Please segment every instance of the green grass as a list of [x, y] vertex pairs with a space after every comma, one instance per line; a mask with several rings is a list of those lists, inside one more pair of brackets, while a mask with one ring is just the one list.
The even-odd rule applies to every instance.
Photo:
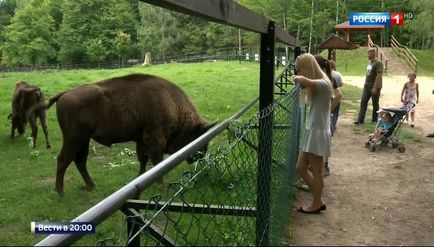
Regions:
[[[54, 107], [48, 111], [48, 124], [52, 149], [45, 150], [43, 132], [39, 129], [38, 146], [34, 150], [29, 148], [29, 128], [24, 136], [13, 140], [9, 139], [10, 123], [6, 118], [11, 108], [11, 97], [16, 81], [25, 80], [42, 88], [48, 98], [64, 90], [86, 83], [135, 72], [147, 73], [161, 76], [175, 82], [185, 90], [204, 117], [212, 121], [226, 119], [258, 95], [259, 66], [255, 63], [217, 62], [218, 63], [184, 64], [172, 64], [116, 70], [85, 70], [15, 73], [3, 73], [0, 78], [0, 117], [0, 144], [2, 153], [0, 157], [0, 173], [3, 178], [0, 182], [0, 245], [31, 245], [46, 237], [41, 235], [31, 235], [30, 230], [30, 221], [47, 221], [62, 222], [71, 220], [136, 177], [138, 170], [138, 165], [134, 156], [130, 156], [125, 150], [135, 150], [132, 143], [117, 144], [112, 148], [107, 148], [93, 142], [88, 161], [89, 172], [99, 187], [91, 193], [82, 189], [84, 182], [72, 163], [65, 174], [65, 197], [60, 197], [53, 191], [56, 167], [56, 157], [61, 147], [61, 134], [56, 119]], [[98, 227], [97, 234], [88, 236], [77, 244], [93, 245], [97, 240], [121, 235], [125, 236], [125, 224], [125, 218], [122, 213], [118, 212]], [[185, 170], [187, 165], [182, 164], [166, 177], [167, 181], [179, 179], [179, 175]], [[160, 188], [155, 184], [144, 196], [149, 196], [160, 192]], [[211, 143], [211, 148], [222, 142], [224, 137], [219, 137]]]
[[417, 73], [418, 75], [434, 77], [434, 58], [433, 60], [434, 54], [434, 50], [417, 50], [413, 49], [411, 50], [414, 55], [415, 55], [419, 62], [418, 63]]
[[[368, 63], [367, 53], [366, 52], [366, 48], [362, 47], [354, 50], [337, 50], [336, 57], [336, 70], [340, 72], [344, 75], [361, 76], [366, 74], [366, 67]], [[326, 49], [320, 53], [323, 57], [327, 58], [328, 53]]]

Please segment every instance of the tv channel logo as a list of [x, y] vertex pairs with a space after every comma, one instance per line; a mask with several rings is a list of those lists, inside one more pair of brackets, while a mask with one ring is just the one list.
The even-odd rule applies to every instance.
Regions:
[[350, 12], [350, 25], [354, 25], [358, 26], [362, 25], [367, 26], [389, 26], [390, 24], [390, 13], [388, 12]]
[[413, 13], [393, 12], [350, 12], [350, 25], [377, 26], [400, 26], [404, 25], [404, 19], [413, 19]]

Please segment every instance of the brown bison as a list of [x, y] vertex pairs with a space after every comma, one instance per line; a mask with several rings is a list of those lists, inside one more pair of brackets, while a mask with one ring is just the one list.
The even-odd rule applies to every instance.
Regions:
[[[144, 172], [149, 158], [154, 165], [162, 161], [165, 153], [174, 153], [207, 131], [213, 124], [202, 118], [185, 93], [176, 85], [164, 79], [155, 76], [142, 74], [133, 74], [125, 76], [118, 77], [97, 82], [93, 84], [83, 85], [68, 91], [60, 93], [49, 100], [48, 108], [57, 101], [57, 117], [63, 136], [63, 146], [57, 158], [57, 168], [55, 190], [61, 195], [64, 191], [63, 181], [65, 172], [70, 163], [74, 161], [89, 190], [96, 187], [87, 171], [86, 164], [89, 147], [89, 143], [91, 138], [103, 145], [110, 146], [114, 143], [130, 141], [136, 142], [136, 151], [140, 165], [139, 174]], [[206, 152], [207, 145], [202, 148]]]
[[36, 143], [38, 129], [37, 122], [37, 118], [39, 118], [42, 127], [45, 135], [47, 148], [50, 148], [50, 144], [48, 134], [46, 119], [45, 99], [43, 93], [39, 87], [31, 85], [24, 81], [20, 81], [16, 83], [15, 90], [13, 94], [12, 101], [12, 113], [10, 113], [8, 117], [12, 122], [11, 134], [10, 136], [13, 140], [15, 137], [15, 130], [17, 130], [20, 135], [24, 134], [27, 123], [28, 121], [32, 130], [32, 146], [35, 147]]

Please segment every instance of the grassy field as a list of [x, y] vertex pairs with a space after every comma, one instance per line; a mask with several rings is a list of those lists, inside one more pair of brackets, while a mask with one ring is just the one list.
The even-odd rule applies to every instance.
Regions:
[[[204, 117], [211, 121], [222, 120], [230, 116], [258, 95], [258, 63], [219, 62], [215, 63], [191, 64], [172, 64], [116, 70], [85, 70], [20, 73], [3, 73], [0, 78], [0, 117], [0, 145], [1, 149], [0, 164], [0, 173], [3, 178], [0, 182], [0, 245], [32, 245], [46, 236], [32, 235], [30, 229], [30, 221], [45, 221], [62, 222], [71, 220], [136, 177], [138, 170], [136, 159], [132, 151], [135, 146], [131, 143], [119, 144], [110, 149], [93, 142], [88, 160], [89, 172], [99, 187], [91, 193], [82, 189], [84, 183], [73, 163], [65, 174], [65, 197], [60, 197], [53, 191], [56, 166], [56, 157], [61, 147], [61, 135], [56, 119], [54, 107], [48, 111], [48, 123], [52, 150], [45, 149], [43, 131], [39, 128], [38, 145], [36, 149], [29, 149], [29, 128], [24, 136], [13, 140], [9, 139], [10, 121], [5, 118], [11, 109], [11, 98], [16, 80], [25, 80], [42, 88], [48, 98], [64, 90], [86, 83], [135, 72], [146, 73], [162, 76], [178, 84], [185, 90]], [[99, 239], [125, 234], [126, 228], [114, 226], [124, 225], [125, 218], [120, 212], [100, 226], [96, 234], [86, 238], [81, 244], [93, 245]], [[158, 193], [159, 187], [153, 186], [148, 194]], [[219, 142], [218, 138], [211, 145]], [[167, 181], [172, 177], [169, 173]]]
[[434, 59], [433, 61], [434, 54], [434, 50], [417, 50], [411, 49], [412, 52], [416, 57], [419, 61], [418, 64], [418, 75], [429, 76], [434, 77]]

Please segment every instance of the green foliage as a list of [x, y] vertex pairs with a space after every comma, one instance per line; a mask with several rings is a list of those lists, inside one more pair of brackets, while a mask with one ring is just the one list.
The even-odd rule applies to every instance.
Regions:
[[[2, 0], [0, 4], [0, 43], [2, 64], [7, 66], [18, 65], [37, 65], [43, 63], [77, 63], [98, 62], [102, 60], [125, 60], [131, 58], [142, 58], [146, 52], [151, 52], [153, 58], [162, 58], [194, 53], [213, 52], [222, 47], [235, 47], [239, 45], [238, 29], [178, 13], [133, 0], [76, 0]], [[335, 24], [348, 20], [349, 11], [369, 12], [396, 11], [414, 14], [414, 20], [406, 20], [404, 27], [388, 27], [380, 32], [373, 32], [371, 35], [374, 42], [383, 46], [388, 46], [392, 35], [396, 37], [400, 43], [416, 49], [433, 49], [434, 34], [431, 29], [434, 24], [434, 1], [426, 0], [413, 1], [409, 0], [367, 0], [362, 3], [355, 0], [269, 0], [265, 1], [251, 0], [238, 0], [237, 2], [266, 17], [275, 21], [277, 25], [299, 39], [302, 46], [306, 46], [311, 42], [311, 51], [315, 52], [314, 48], [335, 31]], [[259, 46], [259, 34], [241, 29], [241, 46]], [[120, 32], [130, 35], [131, 42], [121, 48], [115, 40]], [[351, 33], [351, 41], [361, 44], [366, 44], [366, 33]], [[312, 22], [311, 17], [312, 5], [313, 9]]]
[[47, 62], [56, 55], [54, 45], [54, 32], [55, 28], [53, 18], [49, 15], [48, 6], [48, 1], [30, 1], [30, 4], [21, 10], [19, 10], [11, 20], [11, 24], [6, 28], [5, 39], [5, 43], [2, 48], [3, 55], [2, 64], [9, 65], [18, 65], [16, 64], [36, 66]]
[[[81, 63], [89, 61], [97, 61], [104, 58], [111, 59], [120, 57], [123, 58], [135, 51], [131, 41], [135, 42], [137, 37], [136, 30], [137, 22], [134, 15], [130, 15], [133, 11], [131, 5], [125, 1], [106, 1], [100, 0], [96, 1], [80, 0], [79, 1], [65, 0], [63, 11], [63, 20], [60, 26], [58, 40], [60, 48], [58, 60], [65, 63]], [[123, 33], [124, 37], [129, 36], [128, 40], [125, 44], [126, 39], [122, 39], [121, 44], [118, 33]], [[99, 50], [94, 53], [90, 51], [95, 47]], [[102, 53], [101, 48], [111, 52]], [[128, 53], [123, 53], [127, 49]]]
[[92, 39], [87, 43], [86, 50], [86, 54], [91, 62], [101, 62], [105, 60], [105, 59], [108, 55], [107, 49], [104, 45], [101, 39]]
[[121, 58], [122, 64], [124, 63], [124, 59], [130, 55], [132, 50], [131, 35], [127, 33], [121, 31], [117, 33], [115, 40], [115, 46], [116, 54]]
[[4, 1], [0, 1], [0, 45], [2, 41], [3, 43], [4, 41], [4, 28], [10, 24], [10, 20], [12, 17], [14, 13], [16, 7], [15, 2], [14, 0], [2, 0]]

